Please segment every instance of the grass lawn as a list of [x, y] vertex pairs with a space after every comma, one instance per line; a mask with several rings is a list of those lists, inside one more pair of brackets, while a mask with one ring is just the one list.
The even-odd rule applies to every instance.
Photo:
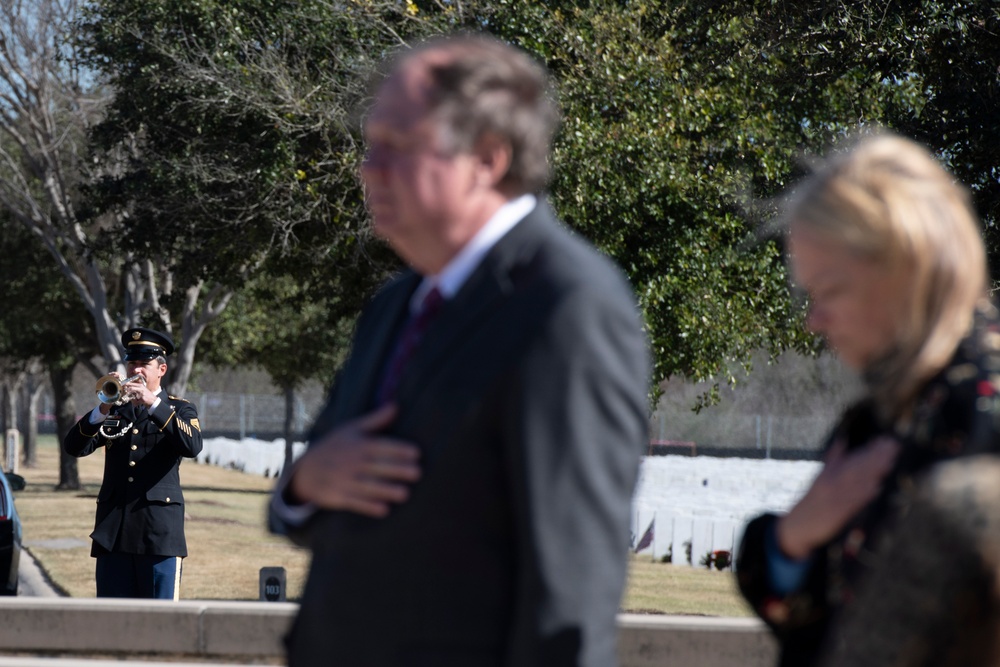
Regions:
[[[184, 459], [180, 472], [186, 505], [186, 533], [189, 556], [184, 560], [181, 599], [259, 600], [259, 571], [264, 566], [281, 566], [286, 569], [288, 598], [300, 597], [309, 560], [308, 552], [293, 545], [284, 538], [269, 534], [265, 528], [266, 504], [274, 481]], [[41, 436], [37, 468], [19, 470], [27, 482], [26, 488], [16, 494], [16, 504], [24, 526], [24, 542], [39, 564], [62, 590], [74, 597], [95, 596], [94, 561], [90, 556], [90, 533], [93, 527], [96, 499], [103, 473], [103, 451], [79, 459], [79, 471], [84, 490], [77, 492], [53, 490], [58, 481], [58, 451], [55, 436]]]
[[709, 570], [701, 567], [678, 566], [653, 561], [649, 555], [634, 555], [631, 560], [628, 581], [622, 605], [622, 611], [636, 613], [652, 613], [721, 616], [752, 616], [753, 612], [738, 592], [732, 571]]
[[[181, 599], [259, 600], [259, 570], [267, 565], [286, 568], [288, 597], [291, 601], [300, 597], [309, 561], [309, 553], [292, 545], [286, 539], [269, 534], [265, 527], [266, 506], [274, 480], [184, 460], [180, 473], [185, 496], [187, 516], [186, 529], [189, 557], [184, 560]], [[20, 468], [28, 484], [25, 489], [16, 493], [16, 504], [24, 525], [24, 544], [58, 587], [72, 597], [94, 596], [94, 561], [90, 556], [90, 535], [93, 525], [96, 498], [103, 471], [102, 451], [78, 460], [83, 492], [54, 491], [58, 478], [58, 450], [55, 436], [41, 436], [36, 469]], [[732, 573], [653, 562], [649, 556], [633, 556], [622, 610], [631, 612], [736, 616], [751, 615], [736, 589]]]

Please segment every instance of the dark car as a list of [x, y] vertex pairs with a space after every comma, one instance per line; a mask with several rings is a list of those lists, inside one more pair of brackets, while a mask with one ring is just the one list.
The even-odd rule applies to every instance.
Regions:
[[[22, 543], [22, 529], [21, 522], [15, 507], [12, 485], [12, 481], [7, 474], [0, 474], [0, 595], [16, 595], [18, 588], [18, 572]], [[13, 475], [13, 482], [21, 482], [19, 476]]]

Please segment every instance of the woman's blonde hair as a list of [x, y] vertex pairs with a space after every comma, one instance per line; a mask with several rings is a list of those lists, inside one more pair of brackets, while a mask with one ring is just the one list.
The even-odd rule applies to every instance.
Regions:
[[922, 385], [947, 364], [970, 327], [977, 302], [986, 295], [988, 281], [986, 256], [980, 226], [966, 189], [957, 183], [926, 148], [910, 140], [886, 132], [863, 137], [850, 148], [829, 159], [797, 189], [784, 213], [788, 227], [801, 226], [847, 249], [906, 276], [909, 285], [899, 304], [900, 319], [895, 344], [889, 353], [864, 371], [873, 397], [885, 417], [894, 420], [903, 416]]

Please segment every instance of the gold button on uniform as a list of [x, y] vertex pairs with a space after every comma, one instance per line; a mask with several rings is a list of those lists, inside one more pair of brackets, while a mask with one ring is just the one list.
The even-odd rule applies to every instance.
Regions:
[[139, 430], [135, 428], [134, 427], [132, 433], [134, 434], [138, 434], [139, 432]]
[[165, 501], [169, 503], [171, 499], [169, 498], [171, 497], [167, 497], [166, 496]]
[[131, 450], [135, 451], [136, 449], [137, 451], [137, 445], [131, 445]]
[[134, 467], [136, 464], [136, 462], [134, 461], [130, 461], [129, 464], [130, 467]]
[[134, 480], [134, 478], [132, 477], [128, 477], [128, 482], [133, 482]]

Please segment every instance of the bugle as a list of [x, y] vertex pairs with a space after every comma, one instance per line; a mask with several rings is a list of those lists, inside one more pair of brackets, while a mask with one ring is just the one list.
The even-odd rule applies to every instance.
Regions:
[[142, 374], [136, 374], [123, 380], [113, 373], [101, 377], [97, 382], [96, 387], [98, 398], [101, 403], [119, 405], [125, 402], [123, 394], [123, 386], [138, 379], [144, 379]]

